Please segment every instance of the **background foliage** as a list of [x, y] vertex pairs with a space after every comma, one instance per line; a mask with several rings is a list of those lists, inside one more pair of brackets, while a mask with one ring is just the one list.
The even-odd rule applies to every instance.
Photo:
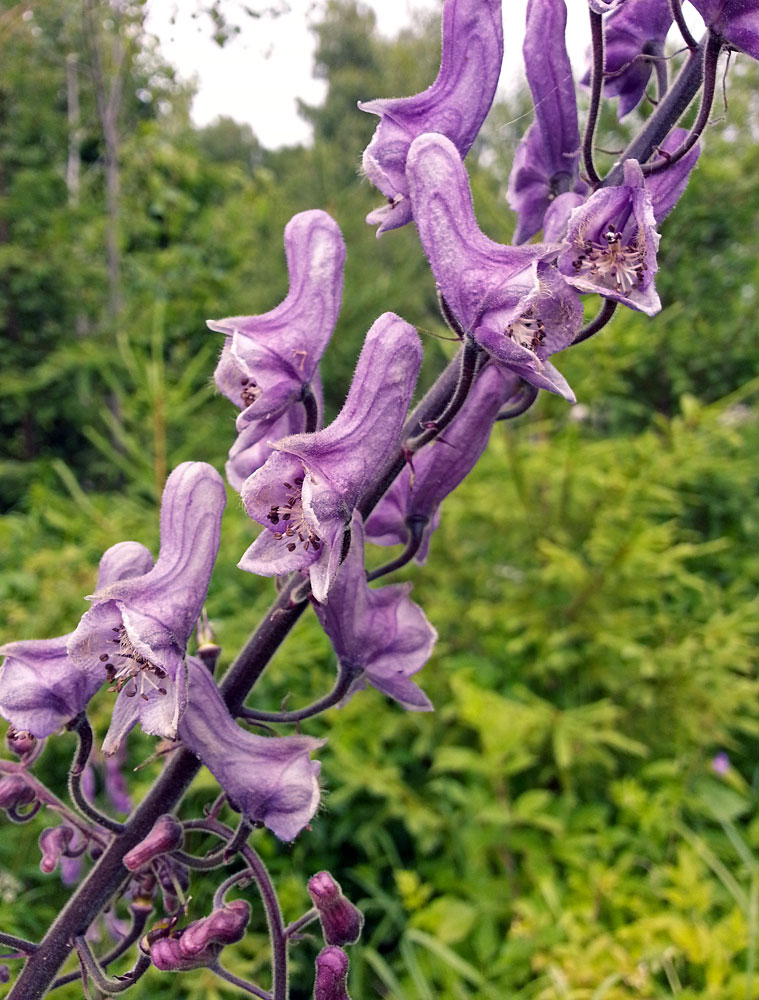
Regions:
[[[305, 878], [330, 868], [367, 915], [364, 941], [351, 951], [353, 997], [573, 1000], [752, 999], [759, 990], [759, 821], [757, 629], [757, 351], [755, 321], [759, 283], [756, 67], [739, 58], [730, 70], [727, 120], [710, 127], [706, 152], [677, 210], [664, 224], [658, 284], [665, 309], [653, 320], [626, 311], [601, 335], [558, 359], [581, 404], [541, 397], [531, 414], [494, 431], [489, 450], [469, 480], [447, 502], [427, 567], [404, 571], [441, 638], [421, 680], [438, 709], [431, 715], [407, 714], [371, 690], [305, 728], [326, 736], [323, 812], [291, 848], [256, 833], [292, 920], [306, 907]], [[168, 469], [190, 457], [222, 466], [234, 415], [209, 382], [219, 345], [204, 318], [268, 310], [287, 290], [281, 230], [294, 211], [321, 206], [336, 217], [349, 245], [343, 311], [324, 363], [328, 410], [340, 406], [363, 335], [379, 312], [393, 308], [423, 332], [427, 382], [452, 351], [437, 314], [433, 282], [411, 227], [377, 240], [362, 218], [379, 200], [355, 169], [376, 120], [355, 111], [355, 99], [418, 91], [436, 75], [438, 25], [422, 23], [391, 42], [374, 37], [372, 15], [353, 3], [329, 0], [318, 26], [317, 73], [329, 83], [324, 105], [302, 109], [315, 130], [312, 147], [270, 151], [229, 118], [201, 130], [188, 121], [189, 94], [141, 28], [141, 5], [127, 6], [115, 20], [102, 4], [67, 2], [30, 6], [0, 3], [0, 32], [6, 55], [0, 68], [0, 316], [3, 342], [2, 483], [2, 639], [59, 635], [74, 628], [103, 548], [126, 537], [157, 547], [157, 500]], [[234, 569], [254, 530], [232, 493], [208, 603], [227, 662], [272, 598], [271, 584]], [[40, 817], [22, 837], [8, 827], [0, 841], [0, 925], [32, 938], [40, 935], [65, 898], [56, 878], [38, 872]], [[513, 226], [503, 195], [513, 147], [527, 123], [523, 95], [497, 107], [468, 161], [482, 228], [505, 243]], [[308, 614], [272, 664], [256, 692], [257, 705], [303, 704], [329, 688], [334, 668], [327, 640]], [[107, 205], [108, 148], [96, 93], [114, 82], [120, 53], [123, 79], [117, 131], [118, 204]], [[151, 972], [142, 994], [213, 999], [233, 994], [209, 974], [177, 977]], [[267, 942], [260, 912], [247, 939], [231, 950], [230, 967], [265, 982]], [[50, 740], [41, 767], [55, 787], [63, 787], [71, 736]], [[293, 997], [307, 998], [316, 941], [296, 948]], [[161, 764], [153, 760], [129, 778], [136, 797], [148, 787]], [[214, 795], [207, 774], [193, 785], [187, 814]], [[132, 739], [129, 764], [140, 765], [155, 749], [149, 739]], [[71, 61], [76, 56], [80, 120], [71, 125]], [[104, 732], [111, 696], [96, 699], [95, 722]], [[720, 750], [731, 758], [726, 774], [711, 767]], [[210, 895], [201, 885], [191, 906], [201, 913]], [[619, 148], [610, 119], [600, 145]], [[79, 162], [79, 188], [71, 187], [72, 154]], [[106, 83], [92, 73], [98, 55]]]

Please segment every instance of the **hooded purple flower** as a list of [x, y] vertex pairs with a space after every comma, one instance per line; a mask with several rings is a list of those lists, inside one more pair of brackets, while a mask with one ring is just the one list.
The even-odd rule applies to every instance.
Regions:
[[[685, 155], [665, 169], [646, 177], [646, 188], [651, 196], [654, 217], [657, 224], [664, 220], [675, 205], [684, 191], [691, 173], [697, 162], [700, 152], [700, 146], [697, 142]], [[662, 151], [672, 153], [681, 146], [688, 133], [685, 128], [674, 128], [659, 147]]]
[[535, 105], [535, 118], [517, 147], [509, 180], [507, 196], [510, 207], [517, 213], [518, 219], [513, 241], [517, 244], [523, 243], [541, 229], [545, 212], [555, 197], [569, 191], [584, 193], [588, 187], [579, 179], [580, 139], [573, 76], [565, 45], [566, 11], [564, 0], [530, 0], [527, 10], [526, 32], [523, 50], [527, 78]]
[[309, 879], [308, 891], [314, 905], [318, 912], [325, 942], [329, 945], [342, 946], [358, 942], [364, 921], [363, 915], [359, 909], [343, 895], [341, 888], [328, 871], [321, 871]]
[[691, 0], [692, 4], [702, 16], [707, 26], [718, 33], [732, 46], [747, 53], [755, 59], [759, 59], [759, 0]]
[[[638, 105], [642, 99], [653, 68], [652, 61], [641, 56], [663, 57], [665, 40], [673, 19], [668, 0], [628, 0], [614, 10], [604, 22], [604, 94], [610, 98], [619, 97], [618, 118], [622, 118]], [[588, 85], [590, 77], [589, 71], [582, 81], [582, 85]]]
[[93, 607], [82, 618], [68, 645], [69, 656], [88, 674], [103, 668], [119, 693], [102, 751], [109, 755], [139, 719], [145, 731], [173, 739], [186, 701], [185, 648], [204, 602], [219, 543], [221, 519], [226, 500], [223, 482], [215, 469], [203, 462], [186, 462], [176, 468], [166, 481], [161, 508], [161, 549], [154, 568], [142, 576], [98, 589], [92, 597]]
[[[88, 702], [106, 678], [105, 665], [97, 661], [82, 669], [67, 655], [67, 647], [75, 632], [60, 637], [42, 640], [24, 640], [8, 643], [0, 647], [0, 655], [6, 657], [0, 676], [0, 712], [18, 732], [28, 732], [37, 737], [45, 737], [72, 719], [87, 706]], [[100, 561], [97, 583], [98, 589], [130, 577], [141, 576], [153, 566], [152, 556], [145, 547], [135, 542], [121, 542], [106, 550]]]
[[316, 973], [313, 1000], [350, 1000], [347, 990], [347, 978], [349, 966], [349, 961], [344, 951], [336, 946], [327, 946], [316, 956]]
[[301, 399], [302, 388], [314, 378], [318, 364], [335, 326], [341, 302], [345, 245], [338, 226], [328, 214], [318, 209], [294, 215], [285, 228], [284, 237], [290, 285], [288, 294], [282, 303], [267, 313], [254, 316], [236, 316], [206, 323], [210, 328], [227, 336], [214, 377], [219, 390], [243, 410], [237, 419], [238, 432], [253, 420], [274, 420]]
[[410, 221], [412, 213], [408, 198], [409, 191], [405, 173], [407, 152], [414, 138], [426, 132], [440, 132], [451, 140], [462, 159], [467, 155], [493, 101], [503, 58], [503, 32], [500, 0], [446, 0], [443, 11], [441, 68], [435, 82], [422, 93], [406, 98], [374, 100], [357, 104], [361, 110], [376, 114], [381, 118], [371, 142], [363, 154], [363, 169], [370, 180], [387, 198], [388, 203], [366, 217], [369, 224], [380, 223], [377, 236], [388, 230], [398, 228]]
[[268, 576], [309, 569], [314, 598], [323, 602], [340, 564], [344, 531], [350, 524], [353, 510], [378, 469], [382, 467], [396, 448], [423, 355], [419, 339], [413, 328], [394, 313], [385, 313], [376, 320], [367, 335], [344, 407], [329, 427], [311, 434], [296, 434], [275, 442], [275, 450], [266, 463], [245, 482], [241, 496], [250, 516], [266, 527], [239, 562], [240, 569]]
[[582, 292], [594, 292], [652, 316], [662, 308], [654, 283], [657, 266], [656, 255], [660, 237], [656, 230], [651, 193], [646, 187], [638, 161], [625, 160], [623, 185], [598, 189], [586, 203], [575, 210], [569, 220], [564, 250], [558, 256], [558, 269], [575, 288]]
[[408, 544], [410, 537], [410, 526], [416, 521], [424, 525], [423, 539], [414, 560], [421, 565], [427, 557], [431, 535], [438, 525], [440, 504], [467, 476], [486, 447], [493, 423], [503, 403], [518, 390], [519, 379], [507, 370], [491, 363], [479, 375], [462, 408], [441, 436], [423, 447], [404, 468], [369, 517], [366, 524], [366, 533], [369, 540], [378, 545]]
[[158, 938], [149, 943], [150, 956], [154, 966], [163, 971], [188, 971], [201, 967], [215, 964], [224, 946], [241, 940], [245, 934], [245, 929], [250, 918], [250, 905], [244, 900], [236, 899], [213, 911], [209, 916], [192, 922], [185, 927]]
[[409, 599], [411, 584], [398, 584], [372, 589], [367, 582], [364, 567], [364, 542], [362, 521], [359, 513], [355, 511], [352, 529], [352, 538], [347, 557], [340, 567], [327, 604], [316, 606], [316, 613], [335, 650], [339, 663], [357, 672], [347, 697], [368, 683], [409, 710], [418, 711], [432, 710], [432, 704], [424, 693], [409, 677], [421, 669], [431, 654], [437, 637], [436, 631], [429, 623], [420, 607]]
[[421, 241], [441, 293], [458, 322], [500, 364], [537, 387], [558, 393], [574, 403], [574, 394], [561, 374], [551, 364], [548, 357], [570, 345], [582, 322], [582, 309], [578, 296], [543, 258], [554, 256], [558, 247], [538, 244], [518, 248], [495, 243], [482, 233], [475, 218], [466, 171], [454, 147], [444, 136], [432, 134], [417, 138], [409, 151], [408, 172], [414, 214]]
[[208, 670], [192, 656], [188, 660], [189, 680], [189, 699], [186, 711], [179, 724], [179, 736], [186, 745], [205, 765], [218, 781], [236, 808], [252, 821], [261, 822], [282, 840], [291, 841], [312, 818], [318, 806], [320, 796], [318, 780], [320, 765], [310, 760], [309, 755], [326, 741], [305, 736], [263, 737], [248, 732], [234, 722]]

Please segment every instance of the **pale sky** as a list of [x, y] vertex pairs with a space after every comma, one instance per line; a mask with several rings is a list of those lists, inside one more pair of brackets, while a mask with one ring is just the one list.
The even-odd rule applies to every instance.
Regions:
[[[319, 4], [310, 0], [267, 0], [271, 8], [288, 10], [279, 17], [250, 18], [240, 13], [241, 33], [221, 48], [212, 41], [212, 25], [207, 17], [191, 17], [197, 11], [196, 0], [148, 0], [148, 29], [159, 37], [163, 54], [184, 79], [198, 77], [199, 91], [192, 108], [193, 121], [203, 126], [221, 115], [249, 123], [261, 143], [268, 148], [310, 141], [310, 127], [297, 115], [296, 98], [300, 97], [308, 103], [319, 103], [324, 95], [324, 84], [311, 78], [314, 37], [308, 26], [318, 15]], [[503, 0], [505, 55], [500, 87], [510, 89], [522, 79], [522, 46], [526, 0]], [[390, 37], [410, 22], [414, 10], [441, 10], [441, 0], [364, 0], [375, 10], [379, 31]], [[587, 10], [584, 0], [568, 0], [568, 47], [575, 71], [582, 72], [589, 38]], [[365, 94], [363, 99], [404, 94]], [[261, 0], [252, 6], [263, 7]]]

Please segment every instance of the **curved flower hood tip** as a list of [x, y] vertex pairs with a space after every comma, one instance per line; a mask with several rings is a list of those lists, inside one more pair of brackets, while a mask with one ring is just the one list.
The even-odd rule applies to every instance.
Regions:
[[567, 192], [586, 193], [587, 185], [579, 179], [580, 140], [574, 83], [565, 41], [567, 15], [564, 0], [530, 0], [527, 10], [525, 39], [523, 49], [526, 74], [535, 109], [535, 118], [517, 147], [508, 184], [507, 199], [518, 220], [513, 239], [516, 244], [523, 243], [541, 229], [546, 211], [555, 198]]
[[577, 294], [545, 259], [556, 255], [559, 245], [533, 244], [517, 248], [495, 243], [482, 233], [475, 218], [466, 170], [454, 146], [444, 136], [433, 134], [416, 138], [408, 154], [408, 174], [415, 219], [423, 247], [442, 295], [460, 324], [498, 362], [533, 385], [559, 394], [573, 403], [576, 397], [564, 378], [547, 358], [570, 345], [582, 322], [582, 308]]
[[142, 576], [118, 582], [97, 590], [92, 596], [93, 606], [82, 618], [68, 645], [69, 656], [84, 670], [104, 669], [118, 693], [111, 724], [102, 748], [106, 754], [115, 752], [123, 736], [139, 721], [146, 732], [173, 739], [186, 702], [186, 672], [184, 663], [186, 644], [202, 609], [219, 544], [221, 520], [227, 496], [219, 473], [205, 462], [186, 462], [174, 469], [164, 488], [161, 510], [161, 543], [159, 556], [154, 568]]
[[338, 225], [325, 211], [313, 210], [294, 215], [283, 231], [290, 286], [287, 298], [270, 312], [253, 316], [238, 316], [206, 321], [209, 328], [227, 336], [214, 377], [219, 390], [243, 410], [236, 420], [239, 432], [252, 420], [261, 419], [272, 421], [301, 399], [302, 388], [314, 378], [318, 364], [335, 326], [341, 302], [345, 245]]
[[393, 313], [385, 313], [374, 322], [366, 337], [345, 404], [331, 425], [312, 434], [295, 434], [273, 443], [276, 451], [244, 484], [240, 495], [251, 518], [266, 527], [240, 560], [240, 569], [265, 576], [281, 575], [296, 570], [309, 570], [313, 596], [323, 603], [340, 565], [344, 533], [351, 523], [352, 512], [378, 469], [384, 465], [397, 446], [422, 359], [422, 347], [414, 328]]
[[570, 215], [564, 249], [558, 256], [558, 268], [568, 283], [582, 292], [597, 293], [651, 316], [662, 308], [653, 280], [658, 268], [656, 256], [660, 238], [656, 226], [651, 193], [646, 187], [638, 161], [630, 159], [624, 162], [624, 181], [622, 185], [598, 190]]
[[[75, 633], [70, 633], [61, 637], [43, 640], [21, 640], [0, 646], [0, 655], [6, 658], [0, 674], [0, 712], [18, 732], [28, 732], [40, 739], [72, 720], [85, 707], [106, 678], [104, 664], [98, 661], [89, 664], [89, 669], [80, 669], [67, 654], [67, 645]], [[153, 558], [149, 550], [137, 542], [125, 541], [110, 547], [101, 557], [96, 587], [100, 589], [121, 580], [146, 574], [153, 567]]]
[[248, 732], [233, 720], [209, 672], [199, 660], [188, 657], [189, 695], [187, 708], [179, 724], [179, 737], [217, 779], [234, 806], [253, 822], [262, 822], [281, 840], [292, 841], [315, 814], [320, 799], [319, 778], [320, 764], [310, 760], [309, 754], [324, 745], [325, 740], [304, 736], [264, 737]]
[[412, 214], [405, 171], [408, 149], [414, 138], [426, 132], [439, 132], [446, 135], [456, 147], [462, 159], [467, 155], [492, 104], [503, 60], [503, 36], [501, 0], [445, 0], [442, 22], [442, 53], [440, 71], [434, 83], [425, 92], [405, 98], [381, 99], [357, 103], [361, 110], [379, 115], [381, 119], [362, 160], [364, 173], [388, 200], [386, 205], [370, 213], [366, 221], [371, 225], [379, 223], [377, 237], [386, 231], [401, 227], [411, 220]]

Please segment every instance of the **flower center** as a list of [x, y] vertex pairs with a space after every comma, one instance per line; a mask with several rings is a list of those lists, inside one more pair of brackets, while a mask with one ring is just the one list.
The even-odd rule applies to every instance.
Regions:
[[261, 390], [257, 385], [254, 380], [247, 377], [240, 378], [241, 392], [241, 401], [246, 408], [254, 403], [261, 396]]
[[303, 484], [303, 477], [294, 478], [294, 485], [288, 482], [282, 483], [288, 492], [283, 505], [272, 505], [267, 516], [272, 525], [282, 524], [282, 530], [273, 531], [276, 540], [286, 540], [286, 547], [291, 553], [295, 550], [298, 544], [302, 544], [306, 552], [311, 546], [315, 550], [319, 549], [321, 542], [318, 535], [314, 532], [306, 520], [304, 515], [300, 490]]
[[157, 691], [161, 695], [167, 695], [166, 688], [157, 683], [167, 676], [165, 670], [145, 657], [135, 649], [123, 625], [112, 629], [118, 635], [109, 641], [118, 644], [119, 648], [112, 662], [110, 653], [102, 653], [99, 658], [105, 666], [107, 680], [114, 685], [107, 690], [119, 693], [131, 682], [132, 688], [127, 688], [126, 697], [134, 697], [139, 693], [144, 700], [148, 700], [147, 687]]
[[506, 334], [518, 345], [536, 353], [545, 338], [545, 327], [543, 321], [535, 315], [533, 308], [529, 307], [525, 312], [506, 328]]
[[626, 295], [642, 283], [645, 269], [647, 271], [645, 243], [639, 229], [628, 245], [622, 244], [622, 233], [610, 223], [602, 237], [602, 242], [583, 241], [578, 245], [582, 252], [571, 263], [577, 273], [589, 273], [601, 285]]

